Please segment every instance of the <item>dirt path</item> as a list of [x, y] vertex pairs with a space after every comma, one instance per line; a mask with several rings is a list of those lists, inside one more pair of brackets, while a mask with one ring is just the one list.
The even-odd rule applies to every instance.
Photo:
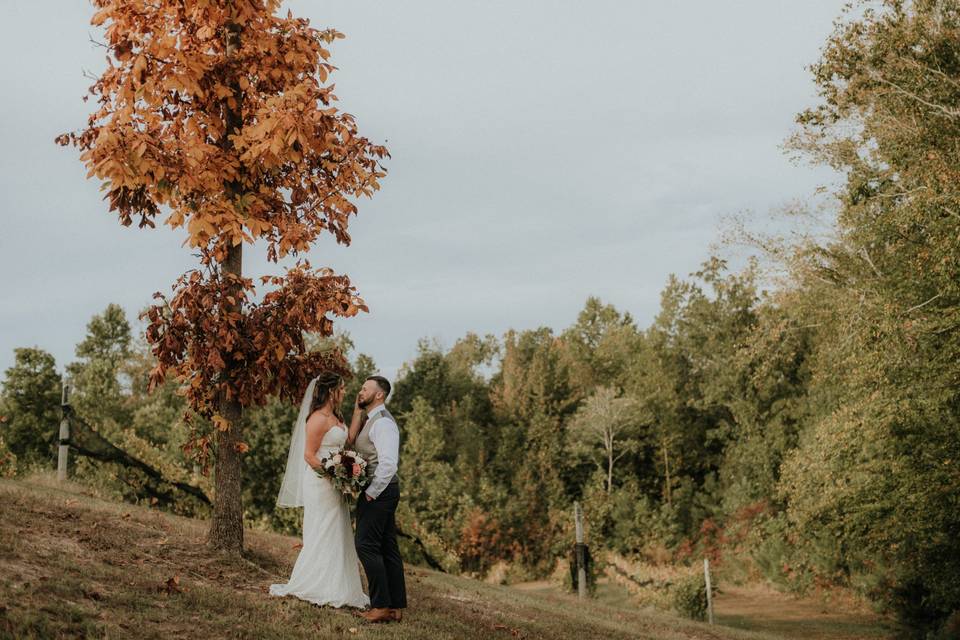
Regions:
[[[850, 604], [831, 603], [815, 598], [796, 598], [761, 585], [737, 587], [724, 585], [713, 601], [717, 623], [725, 626], [775, 635], [790, 640], [885, 640], [892, 637], [892, 632], [879, 615], [858, 609]], [[634, 600], [624, 588], [606, 579], [599, 579], [597, 587], [597, 599], [607, 605], [635, 609]], [[534, 592], [557, 591], [556, 585], [546, 580], [511, 585], [518, 590]]]
[[781, 635], [785, 638], [828, 640], [850, 640], [891, 638], [891, 630], [884, 626], [884, 620], [875, 614], [854, 607], [812, 598], [796, 598], [761, 585], [740, 587], [724, 585], [714, 601], [717, 622], [729, 626]]

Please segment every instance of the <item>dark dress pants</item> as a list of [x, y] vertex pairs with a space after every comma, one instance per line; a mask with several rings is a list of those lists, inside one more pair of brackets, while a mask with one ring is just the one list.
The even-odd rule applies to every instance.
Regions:
[[390, 483], [375, 500], [370, 501], [363, 492], [358, 499], [355, 541], [357, 553], [366, 573], [372, 608], [388, 608], [401, 609], [407, 607], [403, 566], [397, 541], [395, 515], [400, 496], [398, 483]]

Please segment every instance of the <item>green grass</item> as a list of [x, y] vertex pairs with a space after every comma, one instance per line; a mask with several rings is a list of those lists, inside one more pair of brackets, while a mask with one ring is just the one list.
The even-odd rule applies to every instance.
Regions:
[[296, 556], [296, 538], [247, 529], [244, 557], [210, 552], [203, 543], [207, 523], [166, 514], [153, 509], [103, 501], [72, 485], [61, 487], [44, 477], [27, 480], [0, 480], [0, 638], [265, 638], [349, 638], [492, 640], [512, 638], [564, 640], [647, 638], [655, 639], [771, 639], [780, 637], [691, 622], [665, 615], [592, 601], [584, 604], [563, 593], [525, 592], [409, 566], [408, 571], [409, 608], [402, 624], [366, 625], [346, 611], [318, 607], [292, 598], [278, 599], [266, 594], [270, 583], [285, 581]]

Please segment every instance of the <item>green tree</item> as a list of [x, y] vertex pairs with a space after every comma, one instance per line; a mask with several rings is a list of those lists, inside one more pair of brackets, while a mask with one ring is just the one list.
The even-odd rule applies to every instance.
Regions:
[[440, 557], [452, 555], [460, 540], [461, 527], [472, 502], [465, 490], [463, 474], [444, 458], [444, 436], [443, 429], [428, 402], [419, 397], [414, 399], [413, 408], [402, 416], [405, 436], [402, 446], [401, 459], [404, 470], [404, 494], [414, 518], [410, 528], [423, 538], [439, 541]]
[[[439, 345], [428, 341], [419, 341], [417, 358], [402, 368], [395, 385], [391, 401], [392, 410], [399, 415], [404, 415], [413, 410], [414, 401], [419, 397], [429, 405], [443, 432], [443, 446], [442, 459], [461, 469], [466, 477], [477, 480], [482, 476], [483, 468], [493, 457], [498, 440], [488, 382], [480, 371], [482, 367], [489, 366], [499, 347], [495, 338], [468, 334], [445, 353]], [[471, 491], [476, 492], [477, 484], [473, 481]]]
[[11, 452], [17, 457], [19, 465], [34, 464], [50, 464], [53, 459], [60, 418], [61, 376], [56, 370], [54, 356], [38, 348], [16, 348], [15, 353], [15, 362], [5, 373], [0, 401], [0, 409], [3, 419], [0, 423], [0, 435]]
[[[783, 291], [776, 301], [769, 301], [757, 308], [757, 321], [738, 350], [728, 362], [729, 374], [719, 379], [719, 400], [729, 408], [733, 425], [719, 470], [725, 514], [731, 515], [742, 509], [751, 509], [762, 502], [778, 511], [785, 507], [778, 490], [783, 461], [789, 453], [798, 446], [800, 435], [810, 420], [809, 392], [813, 365], [811, 361], [817, 342], [816, 327], [812, 327], [802, 299], [810, 297], [806, 291]], [[822, 304], [822, 297], [815, 301]]]
[[245, 517], [275, 530], [294, 535], [299, 535], [303, 512], [299, 509], [277, 509], [276, 502], [288, 456], [291, 435], [299, 408], [293, 404], [279, 399], [273, 399], [264, 406], [251, 410], [248, 417], [251, 427], [249, 434], [251, 450], [245, 461], [243, 473]]
[[629, 313], [621, 313], [612, 305], [604, 305], [597, 297], [589, 297], [579, 315], [575, 324], [562, 333], [565, 346], [570, 351], [574, 367], [578, 368], [575, 377], [578, 383], [584, 385], [583, 393], [589, 393], [598, 386], [622, 387], [628, 369], [639, 347], [642, 337]]
[[67, 366], [68, 380], [71, 386], [71, 407], [82, 420], [110, 438], [131, 424], [132, 414], [128, 402], [130, 381], [123, 369], [132, 353], [131, 329], [123, 310], [119, 305], [109, 304], [102, 313], [94, 316], [87, 325], [87, 334], [75, 349], [77, 360]]
[[960, 604], [960, 587], [954, 577], [960, 572], [960, 475], [954, 462], [960, 455], [956, 424], [960, 424], [960, 334], [956, 330], [960, 313], [960, 246], [958, 240], [960, 156], [955, 153], [960, 127], [960, 6], [954, 0], [888, 1], [856, 4], [837, 25], [813, 71], [820, 94], [819, 104], [799, 115], [801, 128], [793, 147], [842, 172], [845, 180], [838, 192], [837, 232], [832, 240], [799, 246], [796, 277], [806, 287], [825, 282], [831, 289], [832, 323], [825, 325], [810, 399], [820, 410], [783, 471], [783, 489], [798, 539], [812, 543], [831, 537], [835, 555], [826, 576], [845, 581], [871, 580], [870, 595], [894, 608], [919, 636], [935, 630]]
[[341, 406], [341, 412], [346, 420], [350, 420], [358, 393], [361, 387], [368, 377], [377, 373], [377, 366], [373, 358], [366, 354], [361, 353], [356, 356], [351, 366], [353, 377], [346, 383], [343, 402]]

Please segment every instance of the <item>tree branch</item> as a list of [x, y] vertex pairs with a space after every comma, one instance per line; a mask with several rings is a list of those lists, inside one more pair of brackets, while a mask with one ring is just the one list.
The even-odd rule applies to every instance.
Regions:
[[960, 118], [960, 111], [935, 103], [931, 102], [912, 92], [899, 86], [895, 83], [884, 78], [878, 72], [870, 72], [876, 81], [891, 87], [898, 93], [937, 111], [946, 116], [952, 119]]
[[930, 303], [941, 297], [943, 293], [938, 293], [932, 297], [927, 300], [908, 309], [903, 311], [901, 315], [906, 315], [925, 306]]

